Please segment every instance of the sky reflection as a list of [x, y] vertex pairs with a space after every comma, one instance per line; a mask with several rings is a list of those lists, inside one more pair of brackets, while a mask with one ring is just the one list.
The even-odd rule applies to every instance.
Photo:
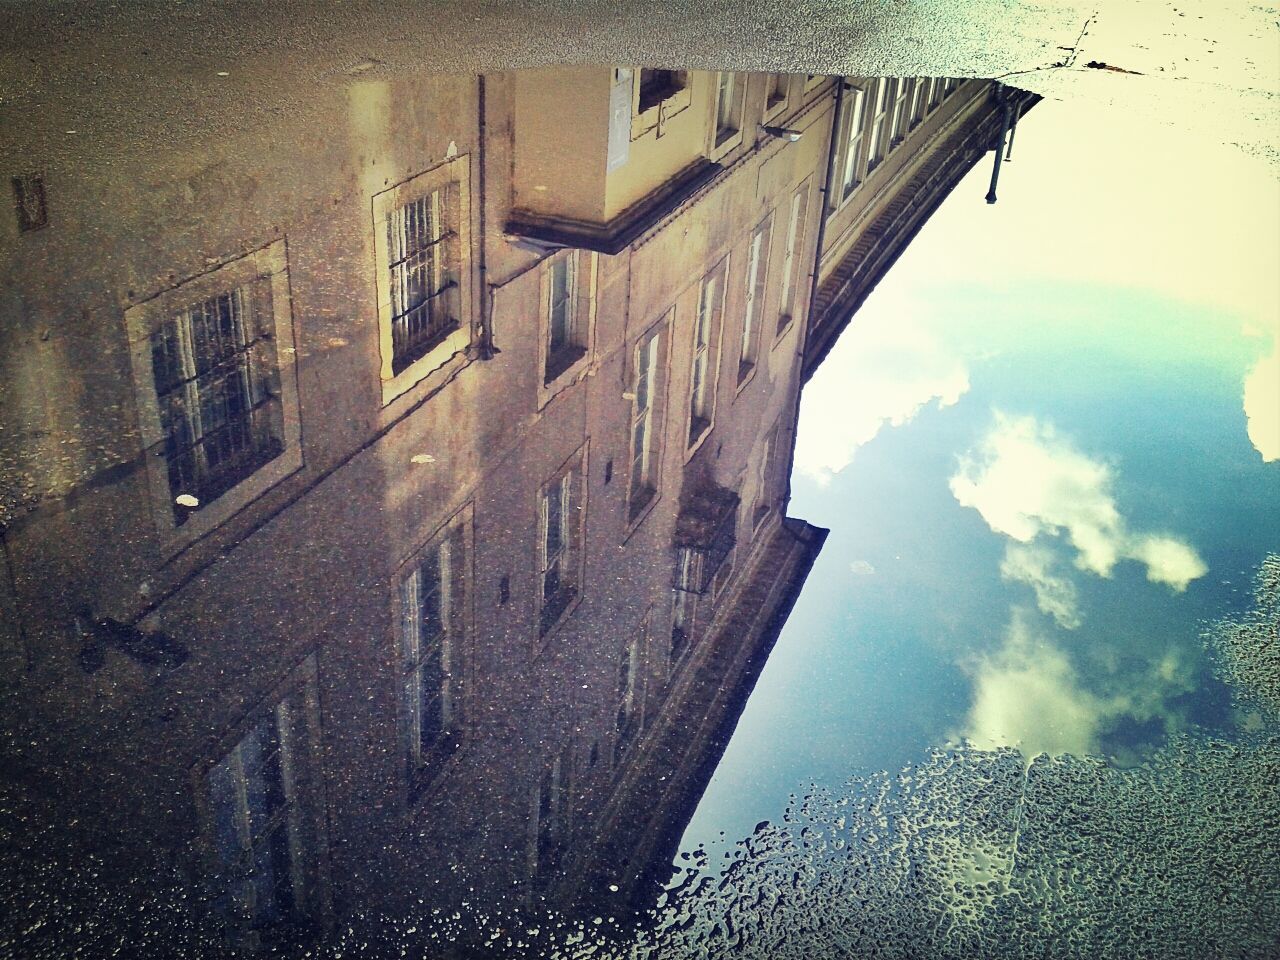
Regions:
[[1135, 765], [1179, 731], [1234, 735], [1246, 721], [1212, 673], [1201, 635], [1206, 624], [1249, 606], [1253, 573], [1280, 542], [1280, 473], [1273, 462], [1280, 454], [1280, 296], [1272, 266], [1280, 260], [1279, 189], [1265, 169], [1229, 148], [1198, 144], [1069, 105], [1045, 102], [1023, 124], [994, 209], [982, 204], [989, 168], [982, 164], [961, 184], [865, 305], [804, 393], [791, 512], [833, 531], [685, 837], [685, 846], [746, 835], [758, 821], [778, 818], [790, 795], [821, 784], [918, 763], [931, 747], [967, 738], [981, 747], [1017, 746], [1025, 754], [1098, 754], [1121, 766]]

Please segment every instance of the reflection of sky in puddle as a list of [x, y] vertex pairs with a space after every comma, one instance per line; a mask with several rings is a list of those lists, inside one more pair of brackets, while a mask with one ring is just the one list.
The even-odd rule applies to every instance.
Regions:
[[1254, 573], [1266, 553], [1280, 546], [1280, 464], [1276, 463], [1275, 373], [1266, 364], [1280, 307], [1271, 267], [1279, 258], [1276, 183], [1228, 149], [1189, 146], [1157, 131], [1131, 129], [1046, 102], [1024, 124], [995, 209], [981, 204], [989, 167], [976, 168], [906, 252], [805, 391], [790, 513], [833, 530], [686, 835], [685, 845], [746, 835], [757, 821], [778, 818], [791, 792], [922, 761], [930, 747], [968, 736], [979, 746], [1020, 745], [1026, 753], [1100, 754], [1128, 767], [1181, 730], [1208, 730], [1232, 737], [1237, 723], [1227, 690], [1212, 677], [1200, 634], [1206, 624], [1248, 606]]

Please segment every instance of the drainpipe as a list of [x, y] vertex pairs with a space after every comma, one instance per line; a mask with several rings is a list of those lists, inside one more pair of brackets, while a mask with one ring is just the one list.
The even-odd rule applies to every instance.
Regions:
[[477, 186], [479, 197], [479, 258], [478, 262], [479, 288], [482, 294], [478, 299], [480, 312], [480, 333], [476, 347], [476, 359], [483, 361], [491, 360], [498, 351], [493, 344], [492, 319], [492, 296], [487, 283], [487, 259], [486, 220], [488, 211], [486, 189], [486, 78], [481, 72], [478, 76], [478, 103], [477, 107], [478, 137], [477, 156], [478, 166]]
[[1012, 154], [1012, 148], [1020, 115], [1024, 100], [1021, 95], [1015, 98], [1012, 122], [1009, 132], [1009, 137], [1007, 149], [1005, 155], [1005, 162], [1011, 162]]
[[1012, 104], [1006, 88], [997, 84], [997, 96], [1001, 101], [1002, 105], [1001, 118], [1001, 131], [996, 147], [993, 169], [989, 189], [985, 199], [988, 204], [993, 204], [997, 201], [996, 189], [1002, 160], [1004, 155], [1006, 139], [1009, 133], [1012, 116]]

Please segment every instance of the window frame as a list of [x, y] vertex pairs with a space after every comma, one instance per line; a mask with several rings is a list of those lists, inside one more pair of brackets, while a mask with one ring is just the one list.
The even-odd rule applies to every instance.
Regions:
[[[390, 582], [392, 641], [396, 666], [396, 709], [401, 776], [404, 787], [403, 797], [406, 807], [413, 806], [436, 784], [465, 744], [470, 706], [470, 644], [474, 629], [474, 553], [473, 508], [468, 503], [433, 532], [419, 548], [398, 564]], [[420, 668], [423, 658], [420, 649], [414, 664], [407, 663], [406, 650], [407, 644], [403, 586], [430, 554], [448, 545], [450, 556], [449, 582], [440, 585], [449, 591], [449, 620], [444, 639], [457, 665], [450, 672], [454, 688], [441, 696], [449, 696], [452, 709], [452, 723], [443, 727], [432, 746], [417, 758], [411, 756], [409, 740], [415, 718], [411, 716], [404, 698], [404, 685], [410, 670]]]
[[[539, 279], [539, 296], [540, 312], [538, 404], [540, 410], [559, 392], [579, 379], [589, 365], [595, 349], [596, 297], [599, 267], [599, 254], [569, 248], [558, 252], [542, 261]], [[572, 274], [572, 289], [567, 299], [570, 310], [572, 332], [566, 352], [559, 365], [554, 361], [551, 345], [554, 277], [556, 269], [563, 263]]]
[[797, 299], [803, 286], [803, 266], [807, 259], [802, 255], [805, 248], [805, 234], [808, 229], [810, 198], [810, 179], [805, 179], [792, 193], [788, 219], [787, 237], [784, 252], [782, 286], [779, 293], [779, 311], [774, 340], [775, 347], [782, 341], [800, 311], [796, 310]]
[[[539, 488], [537, 494], [537, 553], [538, 559], [537, 582], [534, 594], [534, 615], [536, 652], [541, 652], [577, 608], [583, 597], [586, 552], [584, 540], [588, 507], [589, 443], [583, 443]], [[573, 576], [570, 595], [550, 619], [547, 615], [546, 578], [553, 564], [557, 564], [565, 554], [567, 559], [564, 565]], [[557, 489], [560, 500], [560, 544], [554, 559], [549, 556], [549, 538], [551, 527], [550, 492]], [[570, 517], [573, 506], [570, 494], [576, 484], [577, 518]]]
[[792, 78], [792, 74], [780, 73], [765, 73], [765, 89], [763, 119], [767, 121], [774, 119], [785, 113], [790, 97]]
[[753, 376], [760, 363], [760, 349], [761, 331], [767, 312], [769, 288], [769, 273], [772, 262], [773, 211], [770, 211], [753, 229], [748, 240], [743, 288], [744, 293], [739, 358], [736, 370], [736, 387], [739, 392]]
[[891, 153], [904, 142], [910, 129], [910, 118], [911, 92], [914, 85], [913, 79], [908, 77], [893, 78], [894, 89], [891, 112], [892, 118], [889, 124], [890, 135], [888, 152]]
[[[286, 240], [282, 238], [211, 268], [126, 309], [124, 313], [146, 470], [154, 523], [167, 558], [216, 528], [303, 466], [295, 345]], [[207, 502], [203, 501], [179, 522], [175, 512], [176, 494], [172, 492], [164, 426], [156, 383], [151, 338], [178, 312], [259, 283], [270, 300], [269, 316], [258, 317], [274, 350], [275, 396], [280, 400], [281, 450]]]
[[868, 177], [882, 164], [889, 154], [890, 118], [888, 91], [889, 78], [879, 77], [874, 80], [875, 88], [871, 98], [872, 105], [867, 130], [867, 158], [864, 174]]
[[[381, 394], [382, 406], [387, 405], [457, 358], [465, 359], [474, 335], [473, 270], [469, 155], [462, 155], [446, 161], [373, 195], [372, 204], [374, 267], [378, 325]], [[392, 262], [388, 235], [388, 220], [411, 204], [442, 191], [452, 191], [451, 208], [442, 219], [449, 230], [442, 230], [442, 239], [452, 244], [453, 252], [445, 254], [456, 277], [457, 327], [429, 350], [398, 370], [394, 347], [393, 322]]]
[[831, 205], [833, 211], [842, 207], [853, 195], [864, 181], [867, 173], [865, 149], [869, 139], [868, 135], [867, 92], [861, 85], [846, 84], [839, 135], [840, 139], [839, 163], [835, 169], [839, 176], [839, 184], [832, 184], [831, 196], [835, 198]]
[[[666, 400], [668, 373], [669, 334], [674, 314], [672, 309], [638, 337], [631, 352], [630, 379], [631, 408], [628, 435], [628, 463], [626, 509], [626, 524], [628, 536], [641, 524], [660, 497], [661, 462], [665, 446]], [[637, 425], [642, 416], [646, 421], [643, 479], [647, 482], [637, 491], [635, 467]], [[648, 344], [653, 352], [648, 370], [650, 383], [645, 395], [648, 401], [647, 409], [640, 411], [640, 357]]]
[[[732, 71], [716, 71], [712, 94], [711, 127], [708, 155], [711, 160], [717, 161], [743, 142], [746, 93], [749, 74]], [[724, 80], [727, 76], [730, 80], [728, 95], [730, 99], [729, 125], [721, 125], [721, 105], [725, 91]]]
[[[690, 459], [714, 429], [728, 278], [730, 274], [731, 254], [727, 253], [696, 283], [697, 298], [693, 309], [692, 346], [690, 357], [689, 387], [684, 424], [685, 461]], [[705, 342], [702, 336], [706, 286], [710, 280], [715, 280], [719, 293], [710, 316], [707, 320]], [[702, 367], [701, 374], [695, 378], [701, 361]], [[700, 421], [703, 426], [694, 432]]]
[[[287, 828], [290, 878], [296, 913], [271, 925], [255, 925], [252, 916], [220, 914], [235, 945], [253, 950], [292, 930], [321, 923], [331, 910], [328, 870], [328, 845], [323, 778], [317, 752], [321, 744], [316, 657], [311, 653], [293, 668], [285, 679], [222, 733], [189, 773], [199, 831], [198, 860], [210, 892], [206, 901], [212, 906], [217, 892], [238, 882], [219, 853], [218, 824], [213, 793], [215, 771], [230, 757], [243, 776], [242, 747], [266, 716], [273, 717], [281, 760], [281, 790], [292, 794], [283, 811], [270, 816], [268, 822], [277, 821], [266, 833]], [[249, 840], [252, 853], [252, 820], [241, 821], [250, 814], [248, 793], [242, 780], [235, 783], [236, 826], [240, 841]], [[282, 715], [287, 725], [280, 736]]]
[[689, 107], [692, 103], [691, 78], [688, 71], [662, 71], [674, 75], [676, 81], [669, 87], [665, 96], [650, 104], [642, 103], [641, 90], [645, 71], [651, 68], [633, 67], [629, 69], [632, 75], [632, 114], [630, 140], [635, 141], [656, 130], [656, 135], [661, 136], [666, 123]]

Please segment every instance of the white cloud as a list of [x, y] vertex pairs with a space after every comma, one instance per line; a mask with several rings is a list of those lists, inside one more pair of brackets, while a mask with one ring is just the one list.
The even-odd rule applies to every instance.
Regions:
[[1082, 622], [1078, 607], [1078, 592], [1073, 581], [1054, 572], [1055, 558], [1046, 546], [1011, 543], [1007, 545], [1005, 557], [1001, 564], [1001, 575], [1008, 580], [1025, 583], [1033, 588], [1040, 612], [1052, 617], [1064, 629], [1078, 628]]
[[1063, 652], [1030, 632], [1023, 617], [1015, 615], [1000, 650], [980, 663], [975, 674], [974, 701], [961, 735], [984, 750], [1008, 745], [1019, 748], [1028, 759], [1043, 753], [1085, 755], [1098, 753], [1104, 721], [1115, 714], [1121, 705], [1098, 697], [1082, 688], [1075, 670]]
[[1049, 424], [1041, 424], [1033, 417], [1013, 417], [997, 412], [993, 426], [976, 450], [961, 458], [958, 472], [951, 478], [950, 487], [959, 504], [977, 509], [991, 529], [1021, 543], [1030, 543], [1038, 537], [1065, 535], [1076, 551], [1075, 566], [1107, 578], [1120, 560], [1131, 559], [1146, 564], [1148, 578], [1180, 592], [1208, 569], [1194, 549], [1171, 536], [1130, 532], [1112, 497], [1113, 470], [1106, 464], [1078, 451]]
[[798, 470], [824, 483], [852, 461], [858, 448], [872, 440], [884, 426], [901, 426], [911, 421], [924, 407], [934, 401], [941, 408], [955, 404], [969, 389], [968, 367], [931, 334], [911, 320], [898, 317], [886, 323], [863, 322], [861, 316], [855, 319], [804, 391], [804, 412], [795, 454], [795, 464]]
[[1090, 690], [1064, 651], [1033, 631], [1026, 614], [1015, 608], [999, 649], [974, 666], [974, 700], [963, 727], [955, 735], [983, 748], [1014, 746], [1029, 760], [1039, 754], [1089, 756], [1100, 752], [1102, 736], [1124, 717], [1141, 721], [1159, 719], [1169, 730], [1182, 726], [1181, 717], [1167, 709], [1167, 699], [1194, 687], [1192, 673], [1173, 647], [1135, 676], [1129, 674], [1099, 678], [1105, 683], [1124, 692], [1108, 694]]
[[1264, 461], [1268, 462], [1280, 459], [1280, 331], [1274, 335], [1271, 353], [1256, 363], [1246, 376], [1243, 389], [1243, 401], [1249, 439]]
[[875, 565], [864, 559], [860, 559], [852, 562], [850, 565], [851, 572], [857, 575], [872, 575], [876, 573]]

